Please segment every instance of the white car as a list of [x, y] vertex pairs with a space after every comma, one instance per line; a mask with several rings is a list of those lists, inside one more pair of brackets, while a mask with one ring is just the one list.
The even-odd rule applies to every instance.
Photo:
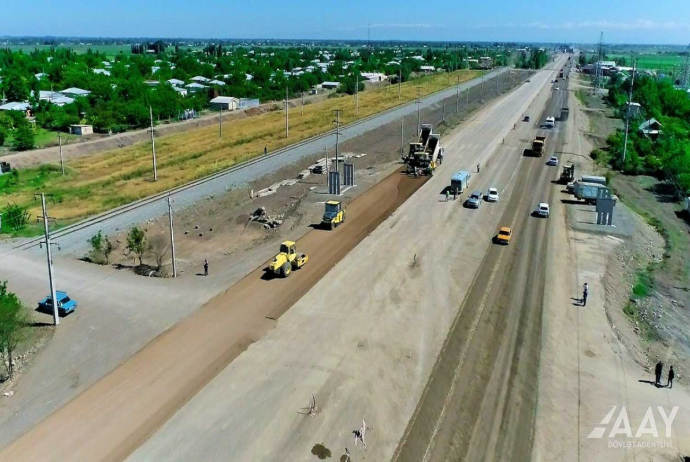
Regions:
[[550, 208], [548, 203], [539, 203], [535, 211], [536, 215], [541, 217], [548, 218], [550, 213]]
[[555, 91], [559, 91], [561, 89], [559, 87], [555, 87]]
[[553, 166], [557, 166], [558, 164], [558, 158], [555, 156], [551, 156], [547, 162], [547, 165]]
[[499, 193], [497, 189], [492, 187], [493, 188], [489, 188], [487, 194], [486, 198], [487, 202], [498, 202], [499, 198]]

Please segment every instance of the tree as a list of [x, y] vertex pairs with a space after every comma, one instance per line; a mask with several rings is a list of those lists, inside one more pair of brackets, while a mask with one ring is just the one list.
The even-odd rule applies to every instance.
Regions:
[[127, 237], [127, 250], [137, 256], [139, 260], [139, 265], [143, 264], [143, 257], [147, 249], [147, 240], [146, 236], [145, 231], [138, 227], [134, 226], [129, 230]]
[[107, 236], [104, 235], [100, 229], [99, 232], [93, 236], [87, 241], [91, 247], [87, 258], [92, 262], [100, 264], [109, 264], [109, 256], [114, 249], [112, 243]]
[[163, 260], [167, 254], [169, 249], [169, 242], [165, 237], [161, 235], [157, 235], [152, 238], [148, 247], [148, 251], [153, 258], [156, 264], [156, 270], [159, 271], [161, 270]]
[[14, 353], [19, 343], [25, 339], [28, 328], [30, 324], [30, 315], [17, 296], [13, 293], [7, 290], [7, 282], [4, 281], [0, 283], [0, 353], [2, 356], [5, 367], [10, 378], [12, 378], [14, 373]]
[[13, 231], [17, 231], [25, 226], [29, 218], [29, 214], [27, 208], [16, 204], [17, 203], [8, 203], [6, 207], [3, 210], [2, 217], [4, 222], [8, 224]]
[[27, 125], [21, 126], [15, 130], [14, 139], [12, 145], [12, 149], [19, 151], [24, 151], [33, 149], [35, 146], [35, 139], [33, 130]]
[[7, 131], [5, 128], [1, 127], [0, 128], [0, 146], [4, 145], [5, 142], [7, 137]]
[[106, 236], [105, 235], [103, 246], [103, 254], [105, 258], [105, 264], [108, 265], [109, 263], [109, 257], [111, 253], [115, 250], [115, 246], [111, 240]]

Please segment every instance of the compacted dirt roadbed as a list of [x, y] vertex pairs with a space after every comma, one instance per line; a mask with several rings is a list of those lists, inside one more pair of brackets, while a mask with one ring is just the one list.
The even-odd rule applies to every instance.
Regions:
[[292, 273], [288, 279], [273, 279], [264, 272], [265, 265], [257, 269], [237, 284], [212, 300], [197, 312], [153, 341], [135, 356], [6, 448], [0, 455], [0, 460], [24, 461], [121, 460], [142, 443], [162, 424], [245, 349], [275, 326], [275, 321], [339, 261], [425, 182], [426, 178], [413, 179], [397, 171], [347, 206], [347, 222], [334, 231], [313, 230], [297, 241], [298, 251], [309, 254], [310, 259], [306, 266]]

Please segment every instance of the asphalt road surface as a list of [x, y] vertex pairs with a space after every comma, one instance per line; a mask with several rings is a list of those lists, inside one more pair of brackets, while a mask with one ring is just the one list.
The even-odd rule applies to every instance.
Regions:
[[[509, 246], [495, 244], [489, 249], [462, 305], [414, 416], [394, 457], [395, 461], [502, 460], [509, 454], [511, 460], [527, 460], [531, 457], [537, 395], [546, 259], [548, 250], [547, 228], [549, 220], [532, 215], [538, 202], [553, 203], [556, 190], [553, 183], [560, 168], [545, 165], [547, 158], [562, 148], [564, 131], [560, 129], [561, 122], [557, 122], [554, 129], [539, 129], [534, 133], [547, 136], [545, 156], [524, 158], [517, 173], [515, 190], [521, 193], [511, 195], [508, 205], [500, 220], [501, 225], [512, 228], [514, 235]], [[536, 120], [536, 126], [541, 127], [546, 117], [557, 115], [564, 106], [566, 81], [554, 84], [552, 96], [544, 111]]]

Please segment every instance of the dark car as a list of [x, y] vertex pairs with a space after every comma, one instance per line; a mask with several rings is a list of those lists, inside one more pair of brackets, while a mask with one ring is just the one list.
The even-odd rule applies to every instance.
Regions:
[[[78, 305], [76, 301], [71, 299], [65, 291], [56, 291], [56, 297], [58, 301], [58, 314], [61, 316], [65, 316], [75, 310]], [[53, 315], [53, 304], [52, 297], [49, 295], [39, 302], [38, 307], [38, 311]]]
[[322, 165], [317, 165], [312, 168], [312, 174], [322, 174], [324, 173], [324, 169]]
[[530, 122], [530, 117], [529, 115], [525, 115], [523, 119], [524, 122]]
[[466, 201], [466, 206], [470, 208], [479, 208], [480, 205], [482, 201], [482, 193], [478, 191], [475, 191], [471, 193], [469, 197]]

